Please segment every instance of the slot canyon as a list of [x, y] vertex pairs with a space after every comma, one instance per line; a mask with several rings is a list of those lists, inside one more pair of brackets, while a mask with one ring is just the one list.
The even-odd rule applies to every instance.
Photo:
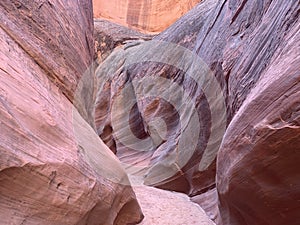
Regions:
[[1, 0], [0, 6], [0, 225], [247, 225], [299, 225], [300, 212], [300, 0], [256, 0], [93, 0]]

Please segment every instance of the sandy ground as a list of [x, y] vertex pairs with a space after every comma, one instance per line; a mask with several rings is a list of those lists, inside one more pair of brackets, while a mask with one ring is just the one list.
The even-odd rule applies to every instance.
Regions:
[[201, 207], [194, 203], [184, 194], [162, 190], [156, 188], [144, 186], [135, 186], [134, 189], [136, 193], [137, 197], [142, 209], [145, 216], [144, 220], [139, 225], [216, 225], [209, 218], [205, 213]]

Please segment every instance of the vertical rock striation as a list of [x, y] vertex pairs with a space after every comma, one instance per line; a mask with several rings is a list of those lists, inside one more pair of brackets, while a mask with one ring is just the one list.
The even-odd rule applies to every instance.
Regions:
[[[97, 75], [110, 74], [102, 93], [98, 93], [98, 99], [106, 99], [106, 103], [99, 114], [104, 115], [97, 123], [98, 132], [107, 134], [110, 143], [114, 144], [116, 153], [123, 163], [136, 167], [133, 173], [146, 175], [142, 181], [155, 186], [187, 193], [208, 210], [208, 214], [220, 224], [228, 225], [275, 224], [297, 224], [300, 205], [299, 152], [299, 70], [300, 66], [299, 55], [300, 50], [299, 31], [299, 1], [237, 0], [218, 1], [208, 0], [202, 2], [166, 30], [153, 38], [147, 52], [133, 51], [148, 43], [139, 41], [128, 43], [122, 48], [117, 48]], [[220, 86], [226, 107], [226, 117], [221, 119], [228, 125], [216, 160], [203, 170], [199, 170], [199, 165], [203, 159], [206, 147], [213, 132], [213, 113], [207, 93], [201, 92], [185, 71], [179, 68], [180, 63], [168, 65], [162, 58], [178, 58], [184, 60], [186, 55], [169, 54], [162, 51], [161, 61], [142, 61], [143, 57], [148, 59], [150, 50], [155, 48], [154, 43], [172, 43], [190, 50], [202, 59], [208, 67]], [[200, 120], [201, 134], [196, 138], [192, 136], [190, 143], [198, 139], [197, 148], [185, 165], [176, 167], [179, 163], [175, 153], [184, 128], [180, 127], [184, 118], [192, 119], [192, 115], [181, 116], [169, 99], [165, 100], [160, 97], [164, 94], [160, 90], [175, 90], [158, 82], [150, 87], [140, 88], [146, 78], [162, 80], [167, 79], [177, 84], [190, 96], [195, 99], [196, 107]], [[138, 140], [152, 140], [152, 144], [142, 145], [143, 151], [133, 151], [132, 146], [121, 142], [126, 140], [126, 135], [133, 134]], [[116, 104], [125, 111], [130, 111], [129, 118], [126, 122], [118, 124], [113, 120], [122, 118], [122, 113], [113, 116], [113, 108]], [[125, 86], [129, 89], [126, 93], [135, 104], [119, 100]], [[177, 172], [172, 176], [166, 176], [164, 180], [160, 175], [167, 171], [166, 167]], [[128, 56], [126, 52], [134, 52], [136, 56], [134, 63], [128, 66], [132, 56]], [[159, 94], [155, 97], [146, 97], [155, 87]], [[181, 104], [183, 109], [188, 109], [187, 105]], [[130, 132], [124, 128], [129, 124]], [[221, 122], [214, 127], [221, 127]], [[216, 94], [215, 100], [221, 95]]]
[[114, 0], [110, 1], [100, 0], [93, 0], [94, 6], [94, 17], [97, 18], [106, 19], [129, 27], [135, 29], [148, 33], [157, 33], [162, 31], [168, 27], [173, 23], [185, 13], [194, 7], [201, 0], [175, 0], [177, 1], [165, 0], [161, 1], [155, 0], [150, 1], [130, 0]]
[[[98, 137], [93, 129], [93, 114], [94, 100], [93, 90], [82, 89], [78, 85], [85, 73], [92, 78], [88, 84], [93, 86], [93, 73], [91, 69], [93, 57], [93, 31], [92, 6], [91, 1], [3, 1], [0, 4], [1, 17], [0, 30], [0, 147], [0, 224], [47, 224], [51, 225], [70, 224], [128, 224], [137, 223], [143, 218], [133, 190], [126, 182], [128, 178], [117, 159]], [[95, 166], [92, 160], [96, 157], [103, 163]], [[77, 110], [73, 104], [75, 99]]]
[[[96, 111], [96, 125], [99, 135], [104, 139], [106, 144], [114, 151], [124, 164], [130, 167], [136, 164], [140, 166], [135, 173], [141, 173], [148, 177], [144, 182], [155, 186], [187, 193], [193, 195], [203, 192], [215, 186], [215, 162], [199, 173], [199, 163], [206, 148], [210, 134], [211, 116], [208, 102], [202, 90], [194, 80], [185, 75], [186, 71], [182, 71], [179, 64], [183, 53], [193, 55], [192, 50], [195, 45], [198, 30], [203, 26], [205, 20], [216, 5], [217, 1], [211, 0], [200, 4], [165, 31], [158, 35], [153, 37], [149, 44], [149, 48], [144, 48], [140, 51], [135, 49], [148, 44], [142, 41], [142, 35], [130, 41], [125, 42], [123, 48], [121, 44], [97, 70], [97, 75], [100, 80], [107, 78], [103, 87], [97, 96]], [[166, 82], [170, 81], [174, 87], [178, 85], [183, 87], [184, 91], [195, 100], [197, 115], [201, 119], [195, 123], [201, 127], [198, 136], [189, 141], [195, 145], [188, 154], [189, 158], [183, 163], [172, 157], [176, 155], [177, 146], [182, 138], [187, 138], [180, 132], [188, 127], [188, 123], [181, 120], [184, 116], [185, 121], [192, 119], [195, 114], [189, 114], [190, 106], [179, 102], [177, 107], [182, 108], [184, 115], [179, 115], [178, 108], [174, 108], [174, 104], [168, 100], [174, 93], [170, 92], [165, 99], [156, 94], [163, 90], [171, 90], [169, 84], [164, 87], [156, 86], [149, 88], [149, 93], [143, 91], [143, 85], [148, 83], [142, 80], [148, 77], [154, 80], [161, 77]], [[127, 103], [121, 103], [120, 107], [113, 113], [113, 107], [118, 100], [118, 96], [122, 96], [122, 89], [127, 85], [130, 93], [125, 94], [124, 99]], [[123, 52], [131, 57], [145, 61], [124, 66], [126, 59], [122, 56]], [[175, 53], [172, 54], [180, 59], [169, 65], [163, 62], [174, 49]], [[139, 149], [134, 149], [129, 145], [124, 145], [124, 141], [128, 143], [135, 135], [138, 139], [133, 142], [141, 144]], [[140, 80], [140, 89], [130, 86], [133, 79]], [[145, 98], [153, 89], [158, 98], [151, 97]], [[163, 178], [156, 179], [160, 174], [164, 174], [167, 170], [170, 174]], [[158, 62], [151, 62], [151, 57], [159, 57]], [[117, 135], [124, 136], [124, 140], [118, 140]], [[225, 118], [216, 127], [224, 125]], [[199, 67], [201, 71], [206, 68], [204, 64]], [[193, 67], [187, 69], [189, 73], [193, 73]], [[131, 108], [130, 101], [137, 102]], [[119, 116], [119, 122], [111, 120]], [[131, 112], [128, 118], [126, 112]], [[197, 59], [195, 54], [192, 60]], [[160, 125], [166, 123], [166, 127]], [[174, 43], [170, 45], [163, 43]], [[186, 135], [191, 136], [193, 132]], [[182, 154], [185, 150], [181, 148]], [[156, 125], [152, 121], [157, 121]]]

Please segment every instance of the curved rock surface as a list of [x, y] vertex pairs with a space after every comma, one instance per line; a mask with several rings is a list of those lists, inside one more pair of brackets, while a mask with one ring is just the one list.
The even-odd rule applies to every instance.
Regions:
[[201, 0], [178, 0], [174, 1], [170, 0], [155, 0], [149, 1], [131, 0], [127, 1], [123, 0], [113, 0], [109, 1], [103, 0], [93, 0], [94, 6], [94, 17], [99, 18], [106, 19], [129, 27], [135, 29], [148, 33], [157, 33], [162, 31], [168, 27], [184, 14], [195, 6]]
[[[5, 0], [0, 2], [0, 77], [0, 194], [0, 224], [135, 224], [141, 222], [143, 214], [129, 181], [137, 185], [144, 184], [186, 193], [206, 211], [208, 216], [221, 225], [297, 225], [299, 220], [300, 198], [299, 154], [300, 142], [300, 84], [300, 36], [299, 1], [259, 0], [205, 0], [163, 32], [153, 37], [104, 21], [96, 21], [96, 45], [93, 46], [92, 6], [90, 1], [11, 1]], [[136, 186], [135, 190], [146, 216], [142, 224], [168, 224], [173, 213], [177, 212], [182, 224], [197, 224], [202, 217], [209, 224], [213, 223], [202, 214], [201, 210], [180, 194], [175, 194], [150, 187]], [[149, 29], [149, 23], [140, 19], [141, 11], [147, 8], [144, 3], [137, 7], [135, 1], [122, 7], [134, 13], [126, 13], [126, 24]], [[167, 198], [176, 200], [177, 204], [187, 205], [191, 210], [182, 209], [183, 216], [171, 206]], [[97, 51], [99, 66], [95, 78], [93, 61], [95, 46]], [[168, 215], [160, 215], [161, 207], [170, 208]]]
[[[193, 200], [198, 201], [219, 224], [231, 225], [262, 224], [297, 224], [299, 217], [298, 212], [300, 207], [299, 150], [299, 56], [299, 1], [272, 1], [228, 0], [221, 1], [205, 0], [166, 30], [149, 41], [148, 51], [138, 46], [146, 46], [147, 42], [134, 41], [116, 49], [109, 59], [110, 64], [103, 64], [105, 69], [98, 69], [99, 74], [111, 74], [98, 98], [105, 102], [98, 115], [104, 115], [98, 122], [97, 127], [100, 134], [105, 133], [110, 143], [114, 145], [117, 156], [130, 168], [133, 175], [143, 175], [142, 179], [145, 183], [164, 188], [184, 192], [194, 196]], [[161, 62], [149, 60], [150, 56], [157, 57], [154, 53], [149, 56], [149, 52], [156, 47], [155, 41], [173, 43], [189, 49], [203, 60], [219, 83], [226, 107], [226, 115], [221, 121], [228, 124], [217, 159], [217, 163], [213, 162], [203, 170], [199, 170], [209, 139], [212, 135], [212, 116], [214, 109], [210, 108], [209, 99], [206, 93], [201, 92], [181, 67], [181, 63], [168, 65], [162, 58], [186, 58], [184, 54], [171, 54], [161, 51]], [[180, 111], [170, 104], [172, 98], [163, 101], [161, 89], [172, 90], [176, 96], [176, 89], [159, 82], [153, 83], [147, 82], [153, 78], [168, 79], [182, 87], [189, 96], [196, 98], [196, 108], [200, 117], [202, 133], [197, 137], [191, 135], [190, 143], [198, 139], [196, 150], [184, 166], [178, 164], [180, 158], [178, 154], [171, 154], [177, 151], [178, 139], [182, 133], [182, 118], [192, 119], [192, 115], [180, 116]], [[121, 113], [113, 115], [113, 107], [125, 109], [127, 120]], [[129, 140], [142, 140], [139, 152], [137, 145], [131, 145]], [[173, 176], [163, 175], [169, 169], [176, 172]], [[136, 56], [132, 61], [131, 51]], [[150, 137], [152, 144], [145, 142]], [[143, 49], [142, 53], [132, 49]], [[185, 105], [181, 104], [184, 110], [189, 108]], [[216, 182], [217, 193], [213, 191]], [[152, 91], [157, 85], [156, 94]], [[221, 123], [216, 123], [216, 127], [220, 127]], [[108, 69], [107, 65], [114, 65]], [[126, 87], [125, 95], [122, 91]], [[149, 85], [143, 88], [142, 84]], [[216, 94], [215, 99], [221, 96]]]
[[152, 35], [142, 33], [106, 20], [100, 19], [94, 19], [94, 34], [96, 58], [98, 64], [102, 63], [116, 47], [124, 45], [127, 42], [131, 40], [152, 40]]
[[[218, 157], [217, 184], [220, 201], [220, 216], [223, 224], [270, 224], [274, 225], [285, 224], [297, 224], [300, 219], [299, 211], [300, 207], [300, 150], [300, 75], [299, 71], [300, 65], [300, 37], [299, 4], [290, 2], [283, 5], [278, 2], [271, 4], [266, 17], [274, 18], [274, 23], [267, 25], [262, 24], [263, 30], [267, 33], [273, 33], [276, 26], [277, 34], [272, 35], [274, 39], [278, 41], [276, 47], [272, 48], [276, 41], [261, 46], [263, 51], [267, 51], [263, 55], [261, 61], [252, 62], [251, 66], [255, 68], [266, 67], [259, 74], [257, 81], [236, 113], [225, 135], [223, 144]], [[262, 66], [262, 61], [269, 62]], [[287, 28], [285, 24], [291, 24]], [[241, 89], [237, 88], [238, 94]], [[269, 52], [273, 53], [271, 58]], [[281, 22], [276, 23], [277, 19]], [[256, 80], [254, 76], [252, 81]]]
[[299, 75], [299, 49], [300, 45], [299, 32], [300, 21], [299, 16], [299, 1], [291, 1], [284, 2], [279, 1], [222, 1], [200, 31], [197, 40], [196, 50], [201, 57], [224, 82], [227, 96], [227, 103], [229, 115], [232, 119], [223, 139], [223, 143], [219, 152], [217, 167], [217, 188], [219, 199], [219, 224], [298, 224], [299, 216], [296, 212], [300, 208], [299, 196], [300, 192], [299, 167], [300, 158], [299, 149]]
[[[101, 89], [97, 96], [96, 110], [95, 115], [98, 133], [108, 146], [113, 150], [129, 170], [133, 164], [136, 171], [130, 171], [131, 174], [138, 173], [140, 177], [147, 176], [144, 180], [145, 184], [149, 184], [166, 189], [174, 190], [194, 195], [215, 187], [215, 162], [210, 158], [211, 165], [199, 171], [199, 164], [206, 149], [212, 147], [216, 150], [221, 141], [222, 135], [215, 138], [208, 148], [207, 144], [211, 132], [210, 125], [211, 116], [208, 101], [199, 85], [192, 78], [186, 77], [184, 72], [192, 74], [197, 71], [205, 75], [209, 69], [192, 51], [197, 37], [196, 33], [203, 25], [206, 18], [216, 5], [218, 1], [210, 0], [200, 4], [179, 20], [167, 30], [154, 37], [147, 48], [147, 42], [142, 41], [142, 36], [137, 40], [132, 39], [119, 46], [115, 50], [97, 70], [97, 75], [101, 82], [106, 82]], [[225, 129], [226, 121], [226, 116], [223, 108], [215, 117], [214, 131]], [[187, 94], [185, 103], [179, 101], [175, 103], [176, 108], [169, 98], [176, 95], [177, 85], [183, 86], [183, 91]], [[157, 86], [149, 87], [148, 92], [143, 90], [143, 85], [148, 85], [149, 81], [143, 82], [148, 76], [153, 78], [152, 82], [157, 82], [156, 78], [161, 78], [162, 82], [170, 82], [163, 88]], [[189, 120], [195, 119], [195, 115], [199, 117], [199, 121], [195, 121], [195, 125], [200, 127], [199, 133], [189, 131], [182, 135], [181, 130], [190, 129]], [[180, 69], [182, 54], [187, 54], [186, 61], [196, 59], [194, 67], [189, 68], [185, 65]], [[160, 92], [167, 89], [165, 100], [158, 95], [158, 98], [144, 98], [152, 92]], [[124, 67], [128, 70], [123, 69], [126, 59], [125, 54], [130, 58], [137, 61], [145, 60], [141, 63], [133, 63]], [[212, 85], [219, 86], [217, 80], [204, 85], [207, 93], [211, 90], [215, 90]], [[171, 56], [176, 55], [175, 60], [168, 67], [163, 61]], [[119, 101], [124, 85], [129, 92], [123, 94], [124, 102], [114, 103]], [[141, 145], [134, 150], [130, 143], [124, 145], [124, 141]], [[176, 151], [183, 156], [185, 162], [178, 159]], [[135, 88], [128, 80], [138, 80]], [[189, 151], [185, 150], [187, 143], [192, 146]], [[156, 62], [146, 62], [148, 58], [151, 61], [157, 56]], [[220, 102], [221, 98], [215, 97], [213, 101]], [[207, 79], [213, 79], [212, 75], [208, 73]], [[170, 88], [172, 83], [174, 91], [169, 92]], [[181, 146], [179, 151], [176, 150], [179, 143]], [[196, 78], [202, 83], [201, 76]], [[122, 141], [116, 136], [124, 137]], [[113, 118], [119, 118], [117, 123]], [[192, 108], [195, 101], [195, 109]], [[161, 178], [159, 174], [165, 174]], [[136, 104], [130, 106], [131, 102]], [[178, 91], [177, 95], [182, 95]]]
[[199, 195], [198, 195], [191, 197], [191, 200], [196, 203], [204, 210], [211, 220], [215, 221], [217, 219], [218, 213], [218, 204], [217, 189], [215, 188], [212, 189], [207, 191]]
[[[128, 179], [118, 160], [103, 143], [92, 128], [92, 119], [93, 95], [77, 86], [84, 73], [93, 78], [94, 74], [87, 68], [91, 66], [93, 54], [93, 41], [92, 8], [91, 1], [4, 1], [0, 3], [1, 18], [0, 29], [0, 124], [0, 224], [47, 224], [51, 225], [72, 224], [117, 224], [121, 225], [140, 222], [143, 216], [132, 188], [125, 183]], [[75, 97], [78, 101], [78, 111], [71, 102]], [[95, 166], [93, 160], [97, 159], [104, 163]]]

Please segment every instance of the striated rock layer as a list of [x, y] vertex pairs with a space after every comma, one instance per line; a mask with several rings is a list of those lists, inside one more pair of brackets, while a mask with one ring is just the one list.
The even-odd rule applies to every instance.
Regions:
[[300, 160], [299, 123], [299, 70], [300, 66], [299, 55], [300, 40], [299, 31], [300, 22], [299, 15], [300, 6], [298, 1], [264, 1], [224, 1], [222, 5], [220, 3], [198, 34], [196, 50], [201, 57], [215, 72], [216, 76], [220, 76], [225, 82], [228, 111], [232, 119], [226, 132], [218, 155], [217, 170], [217, 190], [219, 198], [219, 224], [297, 224], [300, 216], [296, 213], [300, 207], [300, 194], [299, 165]]
[[134, 40], [151, 40], [153, 35], [144, 34], [126, 27], [117, 24], [106, 20], [100, 19], [94, 19], [94, 30], [95, 50], [96, 54], [95, 58], [97, 63], [100, 64], [112, 53], [113, 49], [119, 46], [125, 45], [127, 41]]
[[[93, 89], [87, 90], [77, 86], [84, 74], [91, 78], [88, 84], [93, 86], [93, 70], [86, 70], [91, 66], [93, 54], [93, 25], [91, 1], [48, 1], [44, 2], [36, 1], [5, 1], [0, 2], [0, 60], [0, 184], [0, 224], [47, 224], [51, 225], [72, 224], [118, 224], [122, 225], [136, 223], [143, 218], [133, 190], [128, 184], [128, 179], [118, 160], [98, 137], [93, 129]], [[93, 160], [101, 161], [102, 165], [95, 165]], [[75, 109], [72, 103], [73, 99], [77, 100]]]
[[157, 0], [152, 1], [130, 0], [113, 0], [109, 1], [103, 0], [93, 0], [94, 8], [94, 17], [99, 18], [106, 19], [129, 27], [135, 29], [148, 33], [154, 33], [161, 32], [173, 23], [185, 13], [194, 7], [201, 0], [165, 0], [161, 1]]
[[[215, 135], [216, 131], [225, 129], [226, 122], [225, 105], [219, 113], [214, 113], [213, 138], [208, 145], [211, 128], [211, 115], [208, 101], [200, 86], [202, 80], [201, 76], [194, 80], [184, 75], [187, 73], [192, 74], [200, 72], [209, 79], [213, 79], [208, 67], [191, 51], [197, 38], [197, 32], [204, 22], [209, 13], [215, 6], [218, 1], [204, 1], [168, 29], [155, 37], [150, 42], [144, 42], [140, 39], [128, 41], [118, 47], [97, 69], [97, 76], [104, 83], [97, 96], [95, 117], [97, 130], [102, 139], [117, 155], [131, 174], [137, 173], [148, 184], [167, 189], [183, 192], [192, 195], [203, 192], [215, 186], [215, 160], [211, 157], [208, 164], [201, 163], [201, 173], [199, 169], [199, 163], [203, 157], [205, 150], [211, 148], [216, 151], [223, 135]], [[204, 85], [207, 93], [211, 90], [220, 89], [218, 82], [214, 81]], [[162, 82], [162, 84], [146, 87], [150, 81], [143, 80], [151, 77], [152, 82]], [[214, 101], [223, 104], [220, 97], [211, 98], [215, 94], [210, 94], [210, 102]], [[183, 86], [183, 91], [189, 96], [180, 96], [177, 87]], [[187, 64], [182, 67], [181, 57], [185, 54]], [[171, 56], [176, 60], [168, 63], [162, 63]], [[196, 67], [187, 67], [190, 60], [194, 61]], [[199, 121], [189, 122], [197, 116]], [[131, 80], [138, 82], [131, 87]], [[177, 95], [179, 100], [170, 100]], [[191, 130], [191, 123], [197, 131]], [[129, 63], [134, 59], [137, 63]], [[125, 86], [126, 93], [122, 92]], [[177, 145], [181, 146], [179, 152]], [[186, 148], [189, 144], [192, 148]], [[138, 165], [131, 168], [132, 165]]]
[[[300, 195], [299, 171], [300, 167], [299, 142], [299, 75], [300, 61], [299, 18], [300, 6], [298, 0], [284, 1], [239, 1], [235, 0], [223, 1], [205, 0], [169, 28], [149, 41], [132, 41], [116, 49], [98, 69], [98, 77], [109, 74], [101, 92], [96, 95], [103, 105], [96, 110], [97, 128], [100, 135], [105, 134], [106, 142], [114, 146], [114, 150], [134, 178], [141, 177], [144, 183], [172, 190], [188, 193], [207, 210], [208, 214], [220, 224], [230, 225], [275, 224], [295, 224], [299, 221]], [[199, 91], [199, 86], [193, 74], [198, 63], [185, 63], [190, 53], [178, 50], [178, 45], [193, 51], [195, 58], [200, 57], [206, 64], [201, 64], [205, 84]], [[188, 157], [179, 150], [179, 140], [188, 127], [187, 119], [202, 131], [196, 136], [197, 131], [188, 133], [190, 138], [184, 145], [188, 149], [197, 139], [195, 150], [192, 155], [187, 151]], [[172, 100], [179, 92], [181, 86], [194, 103], [200, 121], [195, 120], [188, 105], [190, 101]], [[211, 149], [217, 149], [221, 146], [216, 161], [209, 160], [203, 167], [203, 159], [207, 159], [206, 150], [212, 136], [214, 141]], [[222, 97], [227, 113], [221, 113], [211, 100], [215, 99], [217, 103]], [[222, 93], [212, 87], [211, 82], [205, 75], [210, 74], [217, 80]], [[214, 130], [223, 130], [224, 122], [227, 127], [224, 137]], [[216, 120], [214, 115], [217, 111], [221, 120]], [[174, 51], [164, 47], [166, 42]], [[205, 70], [207, 65], [210, 71]]]

